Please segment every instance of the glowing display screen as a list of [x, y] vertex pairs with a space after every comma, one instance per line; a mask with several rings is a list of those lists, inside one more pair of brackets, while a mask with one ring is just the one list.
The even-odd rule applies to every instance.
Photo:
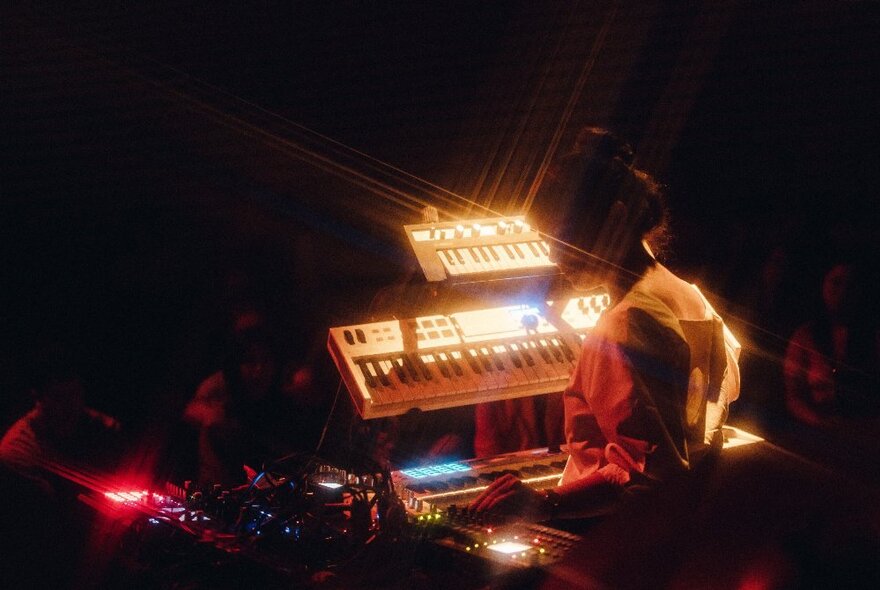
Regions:
[[504, 554], [510, 554], [522, 552], [530, 550], [530, 546], [520, 543], [510, 541], [489, 545], [488, 549]]
[[461, 472], [470, 471], [472, 467], [459, 463], [448, 463], [444, 464], [403, 470], [400, 472], [409, 477], [416, 479], [433, 476]]
[[332, 482], [321, 482], [318, 484], [324, 487], [332, 489], [336, 489], [342, 487], [342, 483]]

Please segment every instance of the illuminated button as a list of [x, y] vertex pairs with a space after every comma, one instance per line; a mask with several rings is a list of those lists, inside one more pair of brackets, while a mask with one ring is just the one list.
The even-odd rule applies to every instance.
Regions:
[[[471, 467], [462, 463], [453, 462], [444, 464], [401, 470], [404, 475], [416, 479], [432, 476], [453, 473], [470, 471]], [[439, 518], [439, 514], [436, 516]]]
[[504, 554], [510, 554], [514, 555], [518, 553], [524, 555], [530, 548], [529, 546], [521, 543], [513, 542], [504, 542], [491, 545], [489, 549], [496, 552]]

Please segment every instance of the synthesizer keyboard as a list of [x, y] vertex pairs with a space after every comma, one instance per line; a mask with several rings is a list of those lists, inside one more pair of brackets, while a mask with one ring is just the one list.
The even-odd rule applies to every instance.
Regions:
[[411, 517], [431, 514], [461, 511], [496, 479], [506, 474], [511, 474], [519, 478], [527, 485], [538, 490], [557, 486], [562, 474], [568, 457], [567, 453], [560, 451], [550, 451], [546, 448], [539, 448], [478, 459], [401, 470], [392, 472], [394, 487]]
[[556, 265], [549, 260], [549, 247], [537, 231], [526, 223], [523, 216], [469, 220], [465, 222], [437, 222], [403, 226], [427, 281], [460, 280], [482, 280], [497, 277], [550, 274], [558, 272]]
[[329, 351], [361, 416], [371, 418], [403, 414], [412, 409], [433, 410], [560, 391], [565, 388], [580, 353], [582, 340], [610, 304], [610, 297], [605, 291], [538, 306], [526, 304], [341, 327], [331, 328], [328, 337]]

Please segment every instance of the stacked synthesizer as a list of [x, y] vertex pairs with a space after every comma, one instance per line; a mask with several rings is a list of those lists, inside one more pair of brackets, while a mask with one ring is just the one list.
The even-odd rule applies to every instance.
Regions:
[[[511, 305], [461, 311], [447, 315], [433, 315], [330, 328], [328, 349], [362, 418], [371, 418], [398, 415], [413, 409], [432, 410], [563, 391], [575, 366], [585, 334], [594, 327], [601, 313], [610, 305], [609, 293], [600, 290], [555, 301], [519, 302]], [[456, 222], [434, 222], [403, 226], [427, 281], [473, 281], [538, 275], [559, 272], [550, 259], [550, 250], [540, 233], [529, 225], [521, 215]]]
[[469, 281], [516, 276], [534, 276], [557, 273], [558, 269], [550, 259], [550, 251], [548, 245], [537, 231], [526, 222], [522, 216], [476, 219], [465, 222], [437, 222], [403, 226], [417, 259], [428, 281]]
[[579, 355], [583, 338], [610, 304], [610, 297], [605, 291], [597, 291], [590, 294], [536, 304], [522, 304], [405, 319], [331, 328], [328, 340], [329, 350], [361, 416], [371, 418], [403, 414], [411, 409], [431, 410], [561, 391], [566, 385]]

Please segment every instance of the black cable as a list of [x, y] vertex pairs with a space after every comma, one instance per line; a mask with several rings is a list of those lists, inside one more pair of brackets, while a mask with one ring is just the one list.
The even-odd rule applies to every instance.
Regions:
[[318, 455], [325, 439], [325, 437], [335, 410], [339, 398], [343, 383], [341, 377], [329, 412], [319, 440], [315, 450], [315, 454]]

